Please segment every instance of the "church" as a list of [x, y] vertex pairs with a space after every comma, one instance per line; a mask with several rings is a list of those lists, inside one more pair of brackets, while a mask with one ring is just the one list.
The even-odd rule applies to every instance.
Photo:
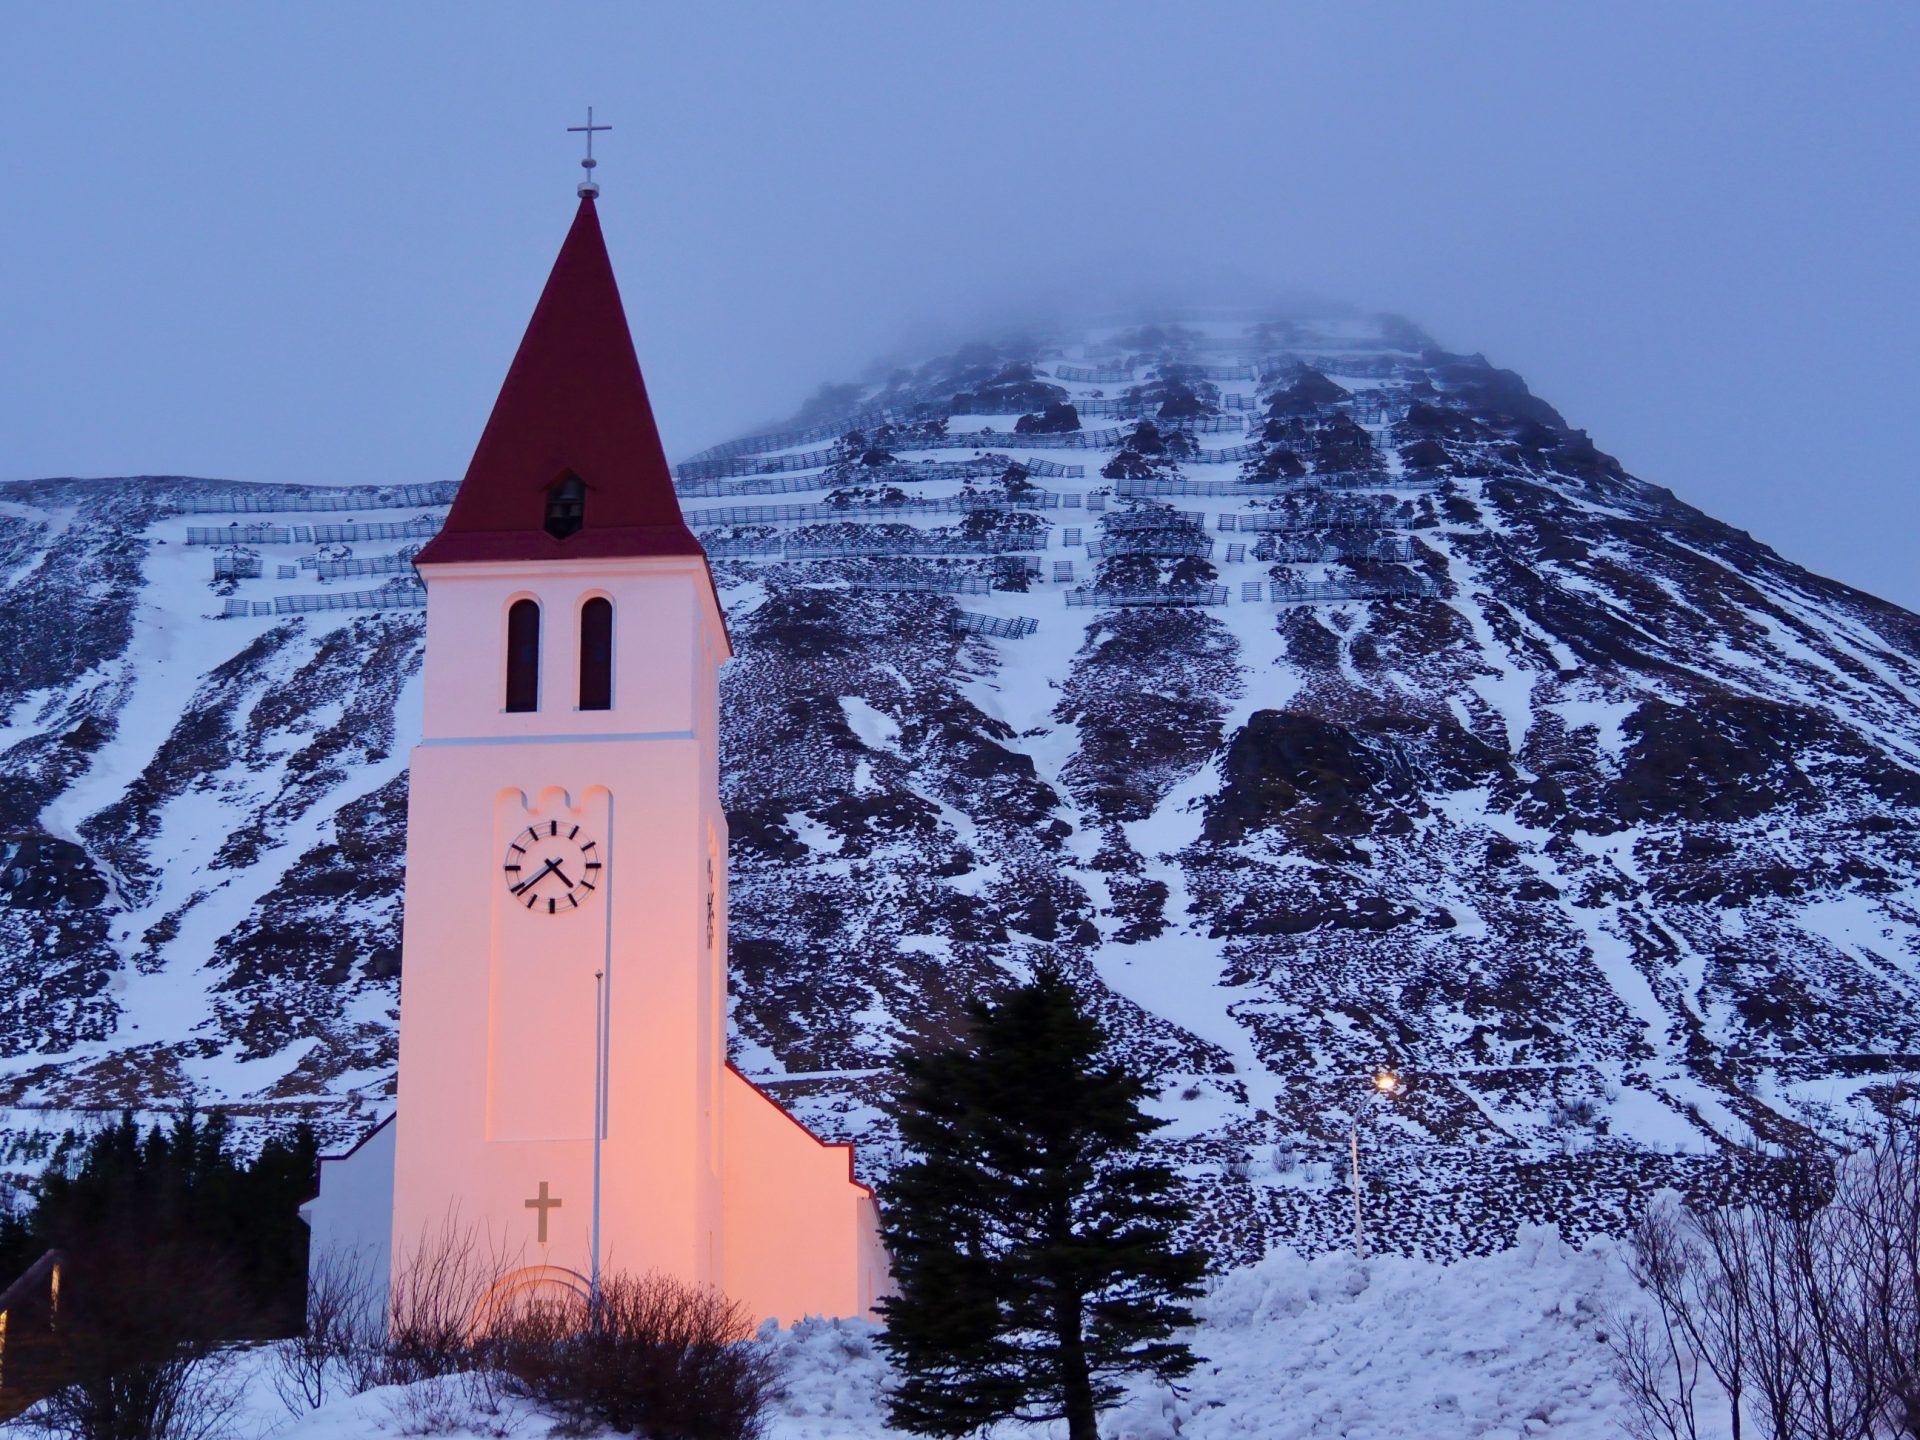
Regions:
[[379, 1291], [430, 1248], [466, 1231], [506, 1266], [486, 1304], [529, 1292], [589, 1294], [604, 1274], [657, 1272], [722, 1291], [761, 1320], [869, 1315], [888, 1278], [873, 1194], [853, 1178], [851, 1146], [823, 1143], [727, 1063], [727, 822], [719, 799], [717, 676], [731, 645], [706, 558], [679, 508], [599, 223], [590, 181], [444, 525], [415, 560], [427, 590], [423, 732], [410, 760], [397, 1111], [346, 1155], [322, 1161], [319, 1194], [305, 1208], [315, 1265], [334, 1255], [371, 1269]]

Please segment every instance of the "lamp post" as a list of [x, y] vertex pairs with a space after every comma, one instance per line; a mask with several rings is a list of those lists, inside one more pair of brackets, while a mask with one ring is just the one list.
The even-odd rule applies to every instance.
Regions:
[[1356, 1260], [1365, 1260], [1359, 1169], [1358, 1114], [1356, 1110], [1351, 1129], [1351, 1172], [1353, 1211], [1353, 1241]]
[[[1353, 1114], [1350, 1133], [1351, 1167], [1351, 1185], [1353, 1205], [1353, 1242], [1356, 1259], [1364, 1260], [1365, 1256], [1359, 1161], [1359, 1137], [1360, 1111], [1357, 1106]], [[1386, 1069], [1375, 1071], [1372, 1082], [1377, 1092], [1390, 1098], [1397, 1096], [1405, 1089], [1399, 1076]]]

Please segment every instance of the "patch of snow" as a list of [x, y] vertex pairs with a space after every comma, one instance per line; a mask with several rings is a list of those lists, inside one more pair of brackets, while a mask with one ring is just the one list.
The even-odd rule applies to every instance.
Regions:
[[[1446, 1264], [1400, 1257], [1329, 1254], [1308, 1260], [1285, 1250], [1215, 1278], [1195, 1308], [1200, 1325], [1185, 1337], [1204, 1361], [1177, 1391], [1143, 1380], [1131, 1383], [1122, 1402], [1101, 1418], [1103, 1440], [1477, 1440], [1545, 1434], [1565, 1440], [1615, 1440], [1627, 1418], [1603, 1336], [1610, 1310], [1635, 1298], [1616, 1249], [1603, 1241], [1575, 1250], [1550, 1227], [1526, 1227], [1511, 1250]], [[886, 1392], [891, 1372], [874, 1327], [861, 1322], [812, 1319], [761, 1335], [783, 1371], [783, 1392], [770, 1413], [767, 1440], [887, 1440]], [[252, 1352], [252, 1414], [262, 1435], [270, 1424], [284, 1440], [332, 1440], [397, 1433], [413, 1399], [390, 1388], [339, 1400], [296, 1418], [276, 1417], [262, 1352]], [[521, 1402], [507, 1402], [502, 1412], [444, 1432], [449, 1440], [545, 1431], [546, 1424]], [[1057, 1423], [996, 1427], [993, 1440], [1061, 1440], [1066, 1427]], [[1724, 1417], [1706, 1396], [1702, 1403], [1703, 1440], [1722, 1440]]]

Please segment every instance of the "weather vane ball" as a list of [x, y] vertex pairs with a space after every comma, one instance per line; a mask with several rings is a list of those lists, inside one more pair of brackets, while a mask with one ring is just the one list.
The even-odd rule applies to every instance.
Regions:
[[597, 165], [592, 153], [593, 137], [596, 132], [611, 131], [611, 125], [595, 125], [593, 118], [593, 107], [589, 106], [587, 112], [587, 122], [584, 126], [567, 127], [569, 133], [584, 133], [586, 140], [586, 154], [580, 163], [587, 175], [576, 191], [583, 198], [598, 196], [599, 188], [593, 177], [593, 172]]

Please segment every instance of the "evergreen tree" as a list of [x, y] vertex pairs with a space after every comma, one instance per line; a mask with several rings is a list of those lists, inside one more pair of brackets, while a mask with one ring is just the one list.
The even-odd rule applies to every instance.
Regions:
[[1135, 1372], [1176, 1380], [1199, 1362], [1173, 1334], [1194, 1321], [1186, 1302], [1198, 1294], [1205, 1261], [1197, 1251], [1176, 1248], [1175, 1230], [1189, 1215], [1170, 1169], [1142, 1158], [1144, 1140], [1164, 1124], [1140, 1110], [1151, 1086], [1106, 1054], [1106, 1036], [1060, 971], [1045, 969], [995, 1003], [973, 1002], [968, 1033], [951, 1047], [899, 1059], [903, 1085], [891, 1107], [909, 1156], [882, 1188], [883, 1223], [898, 1294], [880, 1304], [888, 1325], [881, 1341], [906, 1377], [890, 1398], [892, 1424], [921, 1434], [959, 1436], [1005, 1419], [1067, 1420], [1070, 1440], [1095, 1440], [1097, 1414], [1122, 1394], [1116, 1377]]
[[297, 1207], [312, 1194], [318, 1145], [311, 1128], [302, 1124], [290, 1137], [269, 1139], [250, 1165], [234, 1156], [227, 1117], [217, 1111], [205, 1117], [188, 1108], [166, 1127], [155, 1126], [143, 1136], [129, 1112], [116, 1124], [85, 1136], [69, 1131], [59, 1142], [37, 1186], [36, 1204], [24, 1224], [13, 1222], [0, 1229], [0, 1257], [9, 1261], [0, 1288], [49, 1247], [67, 1251], [74, 1283], [87, 1282], [111, 1293], [114, 1265], [105, 1258], [127, 1245], [175, 1256], [183, 1266], [233, 1275], [237, 1307], [233, 1322], [241, 1334], [285, 1334], [298, 1329], [304, 1310], [307, 1233]]
[[0, 1290], [8, 1285], [39, 1257], [44, 1247], [37, 1247], [33, 1231], [27, 1218], [0, 1211]]
[[227, 1120], [190, 1111], [142, 1135], [131, 1115], [86, 1136], [68, 1132], [55, 1147], [27, 1221], [0, 1224], [1, 1287], [49, 1248], [62, 1251], [57, 1310], [50, 1290], [13, 1316], [8, 1327], [8, 1400], [13, 1406], [44, 1397], [43, 1428], [56, 1433], [140, 1437], [199, 1432], [223, 1418], [223, 1390], [206, 1361], [235, 1339], [276, 1337], [298, 1332], [304, 1313], [306, 1233], [296, 1208], [311, 1191], [316, 1143], [309, 1128], [266, 1143], [251, 1165], [234, 1156]]

